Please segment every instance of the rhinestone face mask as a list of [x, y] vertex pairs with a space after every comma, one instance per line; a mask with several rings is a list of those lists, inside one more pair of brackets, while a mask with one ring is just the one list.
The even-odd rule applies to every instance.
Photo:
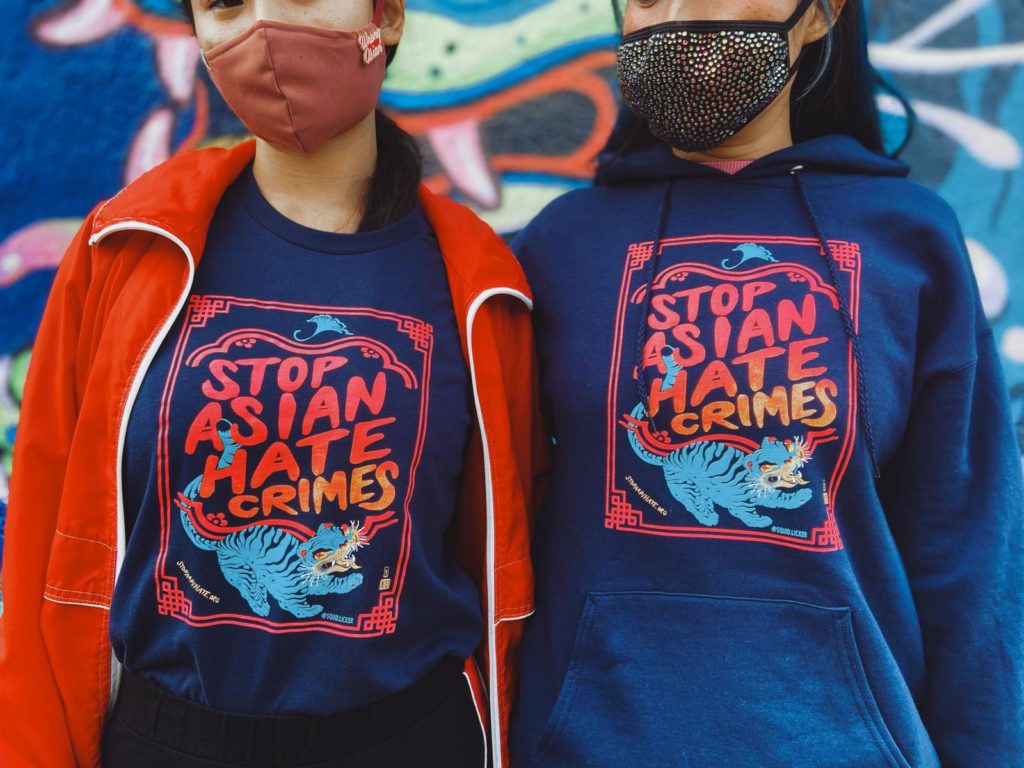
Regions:
[[795, 12], [784, 22], [751, 22], [701, 21], [669, 22], [640, 29], [624, 37], [618, 49], [618, 76], [621, 92], [632, 111], [646, 121], [653, 135], [676, 149], [689, 152], [706, 150], [719, 146], [748, 125], [777, 98], [797, 71], [800, 61], [790, 64], [789, 33], [805, 14], [815, 0], [801, 0]]

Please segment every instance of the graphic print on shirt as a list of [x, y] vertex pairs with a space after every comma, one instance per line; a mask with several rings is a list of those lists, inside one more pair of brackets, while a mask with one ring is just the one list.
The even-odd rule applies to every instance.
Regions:
[[[652, 242], [631, 244], [627, 254], [618, 305], [609, 388], [606, 523], [607, 529], [661, 536], [765, 542], [808, 551], [834, 551], [843, 547], [835, 516], [836, 497], [851, 456], [856, 433], [856, 371], [852, 345], [845, 331], [838, 297], [821, 244], [813, 238], [711, 235], [663, 240], [658, 274], [654, 276], [642, 351], [637, 354], [639, 325], [651, 276]], [[857, 243], [829, 241], [856, 329], [858, 320], [861, 255]], [[648, 406], [642, 401], [638, 381], [645, 381]], [[645, 375], [639, 376], [638, 356]]]
[[377, 636], [395, 632], [410, 548], [411, 524], [409, 509], [426, 428], [433, 328], [419, 319], [373, 309], [308, 306], [213, 295], [190, 298], [161, 400], [158, 457], [162, 537], [155, 575], [159, 611], [198, 627], [229, 623], [275, 632], [324, 631], [347, 636]]

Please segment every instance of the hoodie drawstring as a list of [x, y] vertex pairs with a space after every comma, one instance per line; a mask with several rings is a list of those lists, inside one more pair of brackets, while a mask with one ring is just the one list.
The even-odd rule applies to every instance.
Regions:
[[851, 343], [856, 364], [856, 369], [858, 392], [858, 409], [875, 480], [879, 479], [881, 474], [875, 450], [874, 438], [870, 419], [869, 404], [862, 352], [847, 298], [842, 286], [836, 260], [829, 242], [824, 236], [810, 201], [802, 175], [804, 165], [796, 165], [790, 171], [808, 218], [821, 245], [823, 255], [827, 262], [832, 282], [837, 292], [842, 318], [847, 335]]
[[669, 211], [674, 181], [670, 179], [664, 186], [658, 214], [657, 232], [652, 243], [652, 253], [637, 336], [637, 345], [635, 362], [640, 400], [652, 429], [655, 429], [654, 418], [650, 410], [644, 352], [647, 341], [647, 322], [650, 312], [654, 283], [657, 277], [661, 254], [661, 243], [663, 239]]

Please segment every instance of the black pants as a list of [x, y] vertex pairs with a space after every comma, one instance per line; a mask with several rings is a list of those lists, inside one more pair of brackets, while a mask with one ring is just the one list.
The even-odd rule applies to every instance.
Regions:
[[[102, 768], [359, 768], [486, 768], [486, 751], [482, 724], [461, 664], [445, 661], [415, 685], [377, 702], [333, 716], [247, 716], [210, 709], [168, 693], [125, 672], [115, 707], [105, 727], [102, 755]], [[325, 702], [330, 700], [330, 684], [324, 686]]]

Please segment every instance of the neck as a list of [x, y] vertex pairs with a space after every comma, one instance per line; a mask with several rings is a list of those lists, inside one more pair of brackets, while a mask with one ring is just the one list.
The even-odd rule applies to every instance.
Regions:
[[377, 152], [375, 116], [372, 112], [354, 128], [332, 140], [314, 154], [305, 154], [288, 151], [257, 137], [253, 172], [258, 187], [269, 204], [288, 219], [307, 227], [322, 231], [352, 233], [357, 231], [364, 216], [367, 185], [376, 170]]
[[770, 106], [741, 131], [719, 146], [702, 152], [689, 152], [673, 149], [674, 154], [678, 157], [696, 162], [739, 161], [753, 161], [765, 156], [793, 145], [790, 112], [791, 81], [783, 92]]

